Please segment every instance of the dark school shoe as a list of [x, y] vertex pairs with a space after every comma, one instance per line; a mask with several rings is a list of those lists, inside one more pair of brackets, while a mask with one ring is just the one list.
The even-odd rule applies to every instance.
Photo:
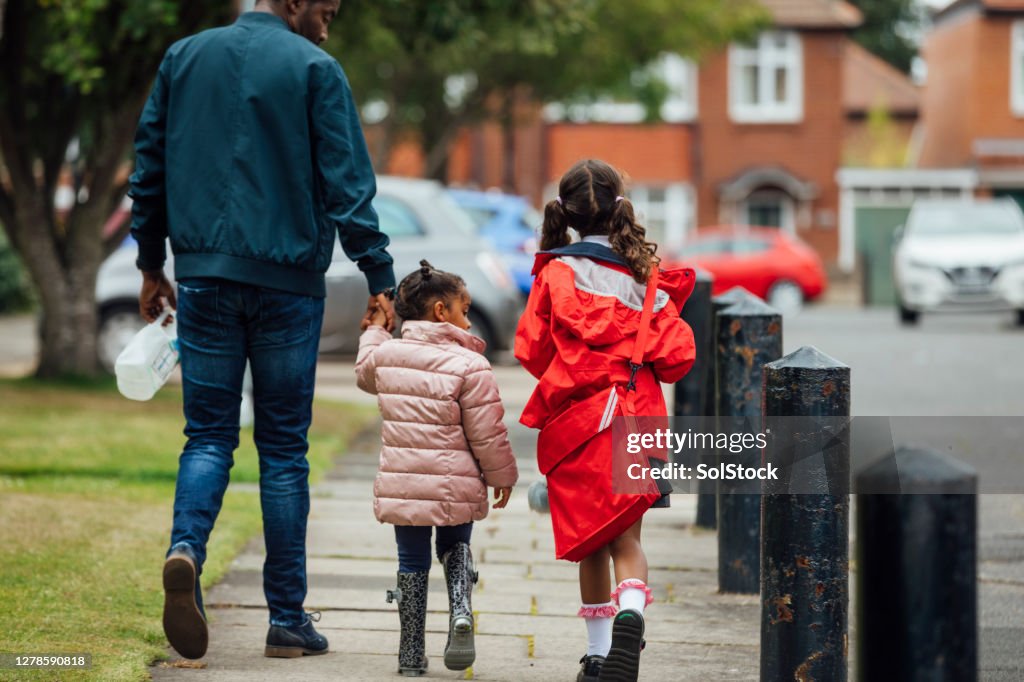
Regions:
[[295, 626], [283, 626], [271, 625], [266, 638], [265, 657], [288, 658], [297, 658], [308, 655], [320, 655], [328, 653], [328, 640], [314, 629], [313, 622], [320, 620], [320, 612], [315, 612], [307, 615], [305, 622], [301, 625]]
[[597, 682], [603, 665], [606, 660], [604, 656], [596, 655], [585, 655], [580, 660], [581, 667], [576, 679], [577, 682]]
[[204, 656], [208, 647], [208, 629], [206, 620], [197, 601], [197, 573], [195, 558], [187, 551], [175, 550], [167, 557], [163, 569], [163, 582], [165, 594], [165, 602], [163, 614], [163, 628], [168, 641], [175, 650], [185, 658], [198, 659]]
[[643, 647], [644, 621], [642, 613], [632, 609], [619, 610], [614, 620], [613, 624], [611, 648], [598, 676], [599, 682], [636, 682], [639, 672], [640, 653]]

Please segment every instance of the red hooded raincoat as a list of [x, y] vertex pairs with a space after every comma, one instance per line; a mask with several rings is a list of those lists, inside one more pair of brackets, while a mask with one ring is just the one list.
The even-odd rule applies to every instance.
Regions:
[[[621, 258], [604, 245], [586, 242], [538, 254], [534, 270], [536, 279], [516, 334], [515, 355], [527, 370], [540, 380], [521, 417], [522, 424], [542, 430], [538, 440], [538, 465], [547, 478], [557, 558], [579, 561], [603, 546], [634, 524], [659, 496], [657, 492], [645, 495], [616, 494], [612, 491], [611, 418], [622, 413], [620, 399], [630, 376], [629, 360], [633, 351], [647, 287], [635, 281]], [[680, 317], [680, 310], [694, 287], [694, 272], [689, 269], [661, 270], [651, 327], [643, 354], [644, 365], [636, 376], [635, 413], [640, 416], [666, 416], [666, 406], [659, 382], [673, 383], [683, 377], [693, 364], [695, 352], [692, 330]]]

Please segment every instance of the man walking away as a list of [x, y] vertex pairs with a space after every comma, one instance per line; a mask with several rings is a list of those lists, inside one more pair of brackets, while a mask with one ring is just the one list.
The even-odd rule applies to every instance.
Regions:
[[330, 264], [336, 234], [345, 252], [364, 272], [369, 286], [368, 314], [380, 307], [392, 328], [393, 263], [371, 202], [377, 187], [350, 89], [340, 65], [319, 48], [338, 9], [338, 0], [261, 0], [231, 26], [206, 31], [177, 42], [167, 51], [139, 124], [136, 139], [136, 168], [129, 191], [134, 200], [132, 233], [139, 245], [138, 266], [144, 273], [139, 312], [150, 322], [160, 313], [163, 298], [175, 306], [175, 294], [163, 271], [166, 237], [170, 237], [178, 283], [177, 308], [187, 443], [180, 457], [170, 547], [164, 567], [164, 630], [172, 646], [186, 658], [203, 657], [209, 638], [199, 585], [208, 540], [222, 503], [239, 437], [239, 405], [246, 360], [251, 363], [265, 543], [264, 588], [270, 615], [265, 655], [287, 657], [327, 653], [328, 641], [316, 631], [303, 607], [307, 589], [305, 543], [309, 506], [307, 440], [325, 292], [324, 273]]

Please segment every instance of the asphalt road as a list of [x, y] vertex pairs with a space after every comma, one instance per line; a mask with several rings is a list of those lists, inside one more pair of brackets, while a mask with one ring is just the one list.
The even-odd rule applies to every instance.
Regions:
[[861, 309], [811, 309], [785, 322], [783, 332], [784, 350], [787, 354], [803, 345], [812, 345], [851, 367], [852, 409], [854, 415], [912, 416], [1024, 415], [1024, 328], [1014, 327], [1011, 314], [942, 315], [924, 316], [917, 327], [903, 327], [897, 322], [895, 312], [887, 308]]
[[[1024, 330], [1014, 326], [1011, 314], [925, 316], [918, 327], [901, 327], [893, 310], [887, 309], [812, 309], [784, 323], [784, 350], [788, 353], [803, 345], [811, 345], [851, 366], [852, 413], [856, 415], [944, 417], [947, 423], [962, 424], [973, 432], [975, 420], [949, 418], [1004, 415], [1018, 423], [1024, 420]], [[979, 496], [979, 607], [981, 679], [986, 682], [1020, 682], [1024, 676], [1024, 494], [988, 494]], [[1001, 468], [1010, 467], [1015, 485], [1024, 478], [1024, 441], [1015, 448], [1001, 451]], [[1011, 488], [1024, 493], [1024, 485]]]

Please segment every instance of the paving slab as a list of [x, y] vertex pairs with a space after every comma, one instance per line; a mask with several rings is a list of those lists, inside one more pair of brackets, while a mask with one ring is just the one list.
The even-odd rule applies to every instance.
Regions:
[[[331, 642], [330, 654], [294, 660], [265, 659], [262, 652], [268, 617], [262, 590], [263, 541], [255, 537], [234, 561], [226, 577], [206, 595], [211, 631], [210, 648], [199, 669], [174, 667], [178, 656], [171, 650], [171, 662], [152, 668], [153, 680], [239, 681], [396, 680], [399, 623], [396, 606], [385, 602], [385, 590], [394, 586], [397, 567], [393, 527], [377, 523], [372, 513], [372, 480], [376, 467], [375, 449], [360, 441], [361, 450], [344, 455], [329, 476], [312, 491], [308, 544], [308, 609], [321, 611], [320, 629]], [[506, 509], [494, 512], [474, 529], [473, 545], [481, 578], [473, 597], [477, 618], [477, 663], [467, 672], [445, 670], [442, 657], [447, 625], [447, 598], [441, 567], [435, 563], [429, 584], [427, 627], [428, 678], [509, 681], [574, 680], [586, 643], [585, 625], [575, 614], [580, 604], [576, 564], [555, 560], [549, 517], [529, 511], [524, 489], [536, 476], [532, 461], [522, 460], [523, 484]], [[656, 600], [648, 610], [647, 647], [643, 655], [641, 680], [756, 680], [760, 606], [757, 596], [717, 594], [716, 534], [692, 528], [696, 499], [679, 495], [668, 510], [657, 510], [646, 516], [644, 539], [650, 562], [650, 581]], [[530, 440], [524, 428], [510, 424], [517, 440]]]

